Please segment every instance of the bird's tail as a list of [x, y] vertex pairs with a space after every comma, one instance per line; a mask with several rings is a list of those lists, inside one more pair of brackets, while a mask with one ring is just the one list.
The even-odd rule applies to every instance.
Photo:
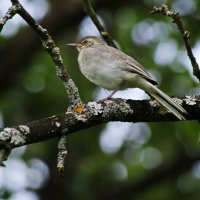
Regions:
[[187, 111], [181, 106], [171, 98], [163, 92], [160, 90], [155, 86], [153, 86], [155, 92], [150, 93], [150, 97], [151, 96], [154, 98], [170, 111], [178, 118], [181, 120], [185, 120], [184, 114], [185, 115], [187, 115]]

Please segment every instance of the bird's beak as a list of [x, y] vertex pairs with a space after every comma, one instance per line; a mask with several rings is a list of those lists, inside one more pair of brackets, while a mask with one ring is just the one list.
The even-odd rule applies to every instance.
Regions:
[[69, 43], [71, 44], [66, 44], [66, 45], [74, 47], [79, 51], [77, 52], [80, 52], [83, 46], [82, 44], [78, 43]]
[[69, 43], [71, 44], [66, 44], [66, 45], [74, 47], [79, 50], [80, 49], [84, 46], [83, 45], [79, 43]]
[[77, 44], [75, 43], [69, 43], [71, 44], [67, 44], [65, 45], [70, 46], [77, 47]]

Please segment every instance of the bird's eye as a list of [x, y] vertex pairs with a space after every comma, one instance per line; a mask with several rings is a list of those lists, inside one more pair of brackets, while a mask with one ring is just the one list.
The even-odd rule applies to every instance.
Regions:
[[84, 40], [83, 43], [86, 44], [88, 43], [88, 40]]

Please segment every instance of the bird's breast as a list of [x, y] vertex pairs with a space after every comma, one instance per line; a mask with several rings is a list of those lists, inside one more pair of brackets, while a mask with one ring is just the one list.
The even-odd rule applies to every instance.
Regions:
[[120, 71], [118, 66], [119, 64], [117, 60], [114, 60], [105, 53], [107, 52], [99, 52], [94, 48], [87, 48], [80, 51], [78, 58], [79, 66], [82, 73], [86, 78], [95, 84], [102, 87], [107, 89], [112, 90], [118, 89], [123, 80], [122, 75]]

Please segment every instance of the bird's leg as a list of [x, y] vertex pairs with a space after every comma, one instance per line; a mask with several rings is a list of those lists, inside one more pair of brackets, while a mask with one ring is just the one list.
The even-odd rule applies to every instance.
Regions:
[[112, 94], [110, 94], [106, 97], [98, 101], [101, 102], [102, 102], [102, 101], [110, 99], [119, 89], [117, 89], [112, 92], [110, 93]]
[[108, 95], [105, 99], [109, 99], [120, 89], [117, 89], [115, 90]]
[[107, 100], [111, 98], [115, 93], [123, 87], [124, 83], [122, 82], [117, 89], [112, 92], [111, 91], [111, 95], [110, 93], [105, 99], [104, 97], [101, 101]]

